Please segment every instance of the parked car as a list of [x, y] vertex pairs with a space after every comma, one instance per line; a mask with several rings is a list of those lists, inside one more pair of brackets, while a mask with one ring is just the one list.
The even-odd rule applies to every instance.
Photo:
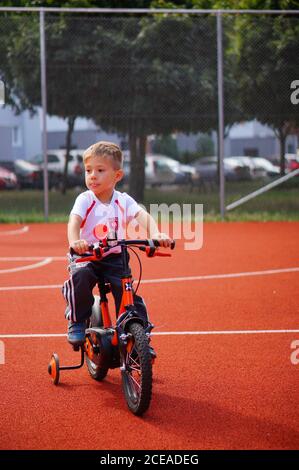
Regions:
[[[68, 165], [68, 182], [69, 186], [79, 186], [84, 184], [84, 174], [83, 157], [82, 157], [84, 150], [71, 150], [70, 153]], [[49, 150], [47, 155], [48, 159], [48, 170], [56, 174], [57, 179], [61, 182], [64, 171], [66, 153], [65, 149], [59, 149], [57, 150]], [[42, 170], [43, 166], [43, 155], [36, 155], [31, 161], [31, 163], [38, 165]]]
[[232, 156], [234, 157], [224, 157], [224, 164], [225, 176], [228, 181], [240, 181], [249, 180], [254, 177], [254, 166], [251, 161], [249, 157], [238, 157]]
[[[16, 159], [18, 160], [10, 161], [12, 160], [1, 161], [1, 165], [8, 170], [13, 172], [16, 174], [18, 185], [21, 189], [25, 188], [42, 189], [43, 187], [43, 169], [39, 166], [28, 161], [23, 159]], [[50, 188], [57, 184], [57, 179], [56, 174], [50, 171], [48, 174]]]
[[213, 156], [209, 157], [203, 157], [195, 161], [193, 164], [197, 172], [200, 174], [202, 183], [203, 182], [211, 182], [211, 183], [217, 180], [217, 157]]
[[19, 182], [21, 188], [36, 188], [41, 189], [43, 186], [43, 172], [38, 165], [33, 164], [28, 161], [22, 159], [18, 159], [14, 161], [15, 171], [18, 177]]
[[290, 172], [299, 168], [299, 156], [296, 154], [285, 154], [286, 166], [287, 171]]
[[253, 158], [248, 156], [233, 156], [224, 159], [232, 163], [232, 164], [240, 167], [238, 171], [244, 176], [239, 179], [261, 179], [266, 178], [267, 174], [265, 169], [262, 166], [255, 164]]
[[146, 182], [153, 185], [170, 184], [186, 184], [191, 182], [192, 175], [196, 175], [196, 169], [190, 165], [186, 165], [182, 164], [178, 161], [169, 157], [162, 155], [154, 155], [150, 154], [146, 156], [145, 174], [146, 176]]
[[[295, 154], [287, 153], [285, 155], [285, 169], [286, 173], [287, 173], [299, 168], [299, 154]], [[280, 156], [278, 155], [273, 155], [269, 157], [269, 159], [274, 165], [280, 168]]]
[[[224, 173], [226, 181], [231, 181], [250, 180], [252, 177], [252, 170], [250, 165], [240, 157], [225, 157], [224, 160]], [[210, 157], [203, 157], [198, 160], [194, 163], [195, 169], [199, 172], [201, 181], [212, 182], [210, 183], [217, 181], [218, 175], [218, 156], [212, 156]]]
[[16, 189], [18, 186], [18, 182], [17, 177], [15, 173], [1, 166], [0, 167], [0, 189]]
[[33, 164], [28, 161], [22, 159], [18, 159], [13, 161], [9, 161], [9, 160], [1, 162], [1, 165], [10, 171], [12, 171], [17, 175], [18, 183], [20, 188], [43, 188], [43, 175], [42, 171], [38, 166]]
[[[193, 176], [195, 177], [197, 173], [196, 169], [190, 165], [183, 165], [178, 161], [164, 155], [159, 155], [147, 154], [145, 160], [145, 178], [146, 184], [153, 186], [158, 186], [166, 184], [187, 184], [191, 182]], [[127, 182], [129, 178], [130, 168], [130, 157], [129, 152], [124, 152], [124, 182]]]
[[275, 166], [268, 160], [264, 158], [258, 157], [239, 156], [237, 157], [231, 157], [244, 164], [250, 168], [250, 174], [252, 179], [266, 179], [269, 177], [274, 177], [279, 175], [279, 167]]
[[274, 165], [268, 160], [264, 158], [258, 157], [253, 157], [252, 159], [256, 169], [262, 168], [265, 172], [265, 176], [269, 178], [278, 177], [280, 174], [280, 170], [279, 166]]

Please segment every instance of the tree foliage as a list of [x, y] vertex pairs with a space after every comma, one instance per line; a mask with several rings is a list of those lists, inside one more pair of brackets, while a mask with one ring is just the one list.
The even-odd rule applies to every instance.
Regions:
[[[149, 134], [168, 135], [175, 131], [187, 132], [208, 132], [217, 128], [217, 72], [216, 17], [188, 15], [110, 15], [46, 14], [48, 112], [66, 119], [69, 125], [68, 144], [76, 118], [80, 116], [91, 118], [103, 129], [128, 136], [132, 158], [131, 193], [139, 200], [143, 198], [146, 139]], [[298, 62], [298, 19], [291, 17], [239, 16], [239, 18], [223, 15], [225, 125], [227, 129], [237, 121], [254, 118], [273, 127], [279, 136], [283, 146], [287, 133], [298, 125], [298, 117], [290, 102], [290, 80], [297, 78]], [[41, 104], [39, 53], [39, 19], [37, 14], [0, 14], [0, 78], [4, 78], [8, 100], [19, 112], [25, 109], [33, 110]], [[239, 2], [222, 0], [150, 1], [106, 1], [86, 0], [62, 2], [51, 0], [31, 2], [20, 0], [16, 2], [3, 1], [2, 6], [37, 6], [159, 8], [297, 8], [299, 1], [287, 0], [275, 1], [243, 0]]]
[[286, 137], [299, 126], [299, 113], [296, 107], [290, 101], [290, 84], [297, 76], [299, 65], [299, 25], [298, 18], [281, 16], [271, 17], [262, 17], [246, 16], [238, 20], [239, 38], [239, 88], [241, 105], [247, 116], [251, 118], [255, 118], [262, 123], [272, 127], [280, 141], [281, 147], [281, 174], [285, 173], [285, 145]]

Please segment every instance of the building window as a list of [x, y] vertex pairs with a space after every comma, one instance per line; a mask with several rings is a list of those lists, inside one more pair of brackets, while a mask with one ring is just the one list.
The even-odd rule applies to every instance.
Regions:
[[19, 127], [16, 126], [12, 128], [12, 145], [15, 147], [20, 147], [22, 144], [22, 137], [21, 132]]
[[259, 156], [259, 152], [257, 148], [244, 148], [244, 155], [246, 156], [253, 157], [257, 157]]
[[295, 145], [293, 143], [289, 143], [287, 146], [287, 153], [294, 154], [295, 152]]

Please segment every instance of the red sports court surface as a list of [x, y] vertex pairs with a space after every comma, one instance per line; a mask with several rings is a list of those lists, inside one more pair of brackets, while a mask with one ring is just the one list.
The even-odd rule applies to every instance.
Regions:
[[66, 333], [65, 307], [60, 288], [67, 275], [64, 257], [67, 250], [64, 224], [33, 224], [27, 228], [14, 225], [0, 225], [0, 311], [2, 348], [5, 353], [0, 365], [0, 407], [1, 449], [267, 449], [299, 449], [298, 400], [299, 355], [291, 346], [299, 337], [298, 307], [299, 303], [299, 223], [214, 223], [204, 225], [204, 247], [198, 251], [184, 251], [181, 240], [171, 258], [146, 259], [142, 254], [145, 281], [140, 288], [155, 327], [152, 342], [159, 356], [154, 366], [153, 398], [149, 411], [140, 419], [129, 413], [122, 393], [119, 369], [110, 371], [105, 381], [99, 384], [91, 379], [85, 366], [81, 370], [61, 372], [61, 383], [55, 388], [46, 369], [53, 351], [58, 352], [61, 364], [79, 362], [79, 354], [72, 351], [64, 336], [54, 336]]

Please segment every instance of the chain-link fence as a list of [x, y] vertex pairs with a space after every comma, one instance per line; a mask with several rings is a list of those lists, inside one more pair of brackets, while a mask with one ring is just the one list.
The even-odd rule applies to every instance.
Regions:
[[[289, 13], [271, 14], [215, 12], [117, 12], [103, 12], [94, 10], [79, 13], [71, 10], [9, 11], [0, 10], [0, 77], [5, 89], [1, 94], [6, 106], [0, 104], [0, 165], [14, 170], [21, 188], [42, 188], [44, 183], [42, 156], [47, 146], [48, 182], [50, 190], [50, 215], [67, 213], [70, 207], [54, 192], [83, 185], [82, 150], [97, 140], [111, 140], [120, 144], [125, 151], [125, 176], [123, 184], [136, 199], [188, 202], [204, 202], [206, 213], [224, 211], [225, 205], [299, 166], [297, 159], [299, 116], [297, 85], [299, 65], [299, 16]], [[271, 210], [277, 206], [281, 194], [284, 199], [287, 190], [291, 197], [284, 209], [296, 212], [298, 182], [284, 183], [280, 189], [247, 203], [248, 210]], [[42, 117], [46, 107], [48, 118], [42, 135]], [[48, 200], [37, 199], [47, 212]], [[30, 210], [39, 212], [42, 208], [31, 203]], [[23, 191], [19, 199], [24, 201], [30, 192]], [[165, 155], [178, 163], [154, 155]], [[16, 202], [11, 191], [10, 200]]]

